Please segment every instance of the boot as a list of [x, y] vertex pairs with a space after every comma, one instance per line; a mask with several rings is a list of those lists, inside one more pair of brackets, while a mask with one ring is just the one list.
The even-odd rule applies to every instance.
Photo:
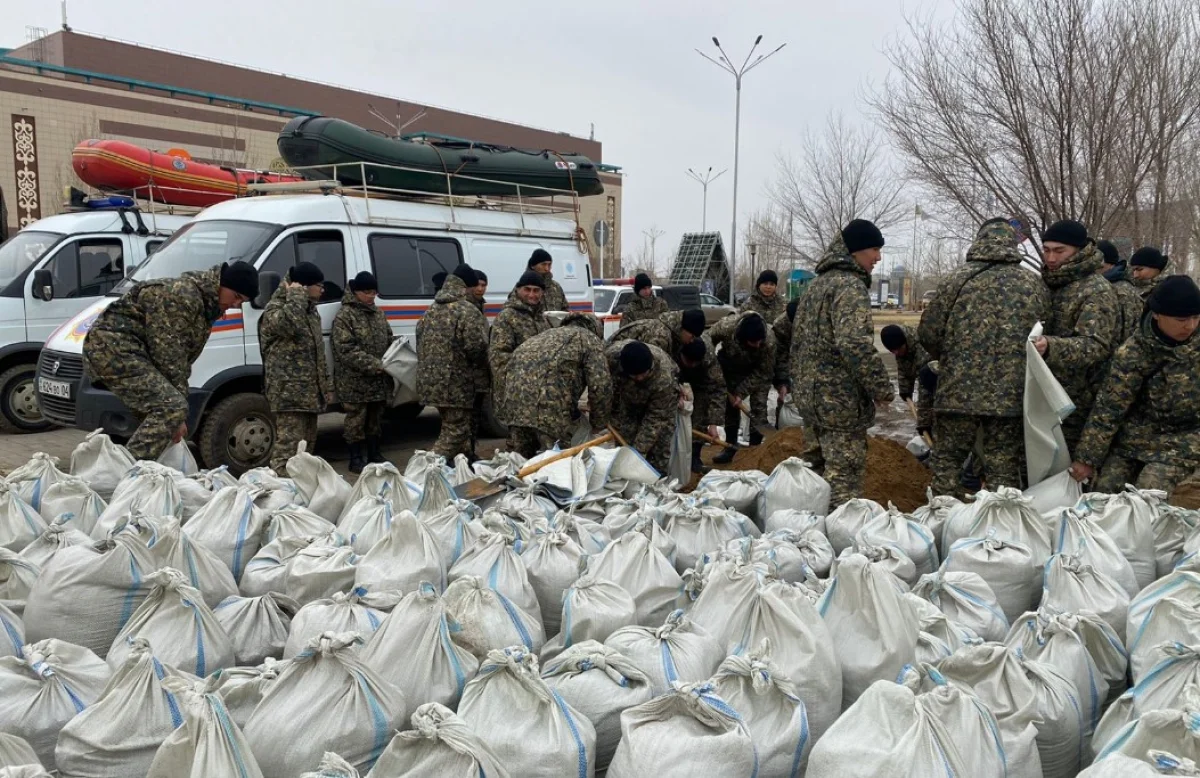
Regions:
[[383, 463], [388, 462], [381, 452], [380, 446], [381, 442], [379, 436], [369, 437], [366, 440], [367, 463]]
[[736, 446], [730, 446], [723, 449], [720, 453], [713, 457], [714, 464], [728, 464], [732, 462], [738, 450]]
[[350, 460], [348, 468], [352, 473], [358, 474], [362, 472], [366, 463], [364, 456], [362, 443], [355, 442], [348, 445]]
[[701, 451], [703, 446], [703, 442], [694, 442], [692, 445], [691, 469], [692, 473], [703, 474], [710, 469], [704, 465], [701, 459]]

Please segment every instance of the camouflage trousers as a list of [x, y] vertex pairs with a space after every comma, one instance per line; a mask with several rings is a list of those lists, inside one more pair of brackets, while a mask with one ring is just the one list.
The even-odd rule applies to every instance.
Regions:
[[867, 435], [865, 430], [860, 432], [844, 432], [813, 428], [805, 428], [805, 448], [801, 457], [810, 463], [815, 471], [821, 474], [829, 484], [831, 489], [830, 510], [854, 498], [863, 496], [867, 453]]
[[509, 435], [506, 442], [507, 451], [518, 453], [528, 459], [540, 452], [548, 449], [553, 445], [554, 441], [534, 428], [515, 426], [509, 426]]
[[935, 495], [966, 496], [960, 478], [963, 464], [980, 442], [979, 453], [988, 488], [994, 491], [999, 485], [1022, 489], [1021, 475], [1024, 447], [1024, 431], [1022, 419], [945, 413], [938, 413], [934, 423], [935, 446], [931, 462], [934, 472], [932, 488]]
[[489, 394], [485, 392], [476, 392], [474, 400], [474, 404], [471, 413], [471, 431], [470, 440], [471, 452], [476, 452], [480, 434], [483, 427], [487, 402]]
[[[674, 424], [672, 426], [660, 431], [646, 450], [637, 449], [644, 459], [661, 474], [666, 474], [670, 459], [672, 437], [674, 430]], [[632, 443], [638, 437], [641, 427], [641, 420], [637, 418], [614, 413], [610, 424], [626, 441]]]
[[274, 442], [270, 455], [270, 467], [278, 474], [282, 476], [287, 472], [286, 467], [288, 460], [297, 453], [297, 448], [302, 441], [307, 442], [307, 453], [314, 453], [318, 422], [318, 414], [309, 412], [274, 412], [275, 430]]
[[450, 463], [459, 452], [471, 456], [475, 453], [472, 446], [472, 428], [471, 423], [473, 408], [444, 408], [438, 407], [438, 411], [441, 418], [441, 424], [438, 438], [432, 451], [442, 456]]
[[1098, 492], [1113, 494], [1121, 492], [1127, 484], [1135, 486], [1139, 489], [1152, 489], [1166, 491], [1169, 495], [1182, 482], [1190, 477], [1196, 470], [1196, 463], [1170, 464], [1152, 462], [1148, 463], [1110, 453], [1101, 466], [1091, 490]]
[[384, 401], [364, 403], [351, 403], [343, 402], [342, 407], [345, 413], [344, 432], [344, 438], [346, 442], [352, 444], [361, 442], [368, 438], [377, 438], [381, 436], [381, 425], [385, 405]]
[[95, 349], [86, 352], [87, 370], [92, 379], [102, 381], [141, 422], [126, 446], [137, 460], [156, 460], [171, 443], [179, 427], [188, 421], [188, 399], [161, 373], [150, 359], [143, 354], [132, 353], [128, 348], [110, 353]]

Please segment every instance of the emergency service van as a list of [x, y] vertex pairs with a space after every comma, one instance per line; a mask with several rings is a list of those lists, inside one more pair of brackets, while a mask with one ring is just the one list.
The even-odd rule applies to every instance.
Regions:
[[[227, 311], [214, 327], [208, 343], [191, 371], [188, 427], [206, 466], [228, 465], [234, 473], [266, 464], [275, 433], [265, 396], [257, 326], [262, 307], [287, 271], [299, 262], [311, 262], [320, 267], [327, 282], [318, 309], [327, 340], [348, 280], [363, 270], [374, 272], [379, 286], [377, 303], [386, 313], [394, 335], [415, 337], [416, 324], [434, 300], [434, 277], [465, 262], [489, 275], [486, 314], [496, 317], [535, 249], [542, 248], [552, 254], [554, 278], [562, 285], [572, 311], [591, 312], [593, 297], [588, 255], [571, 207], [565, 218], [540, 204], [479, 201], [465, 207], [441, 197], [436, 202], [378, 197], [363, 190], [343, 189], [331, 181], [322, 194], [268, 194], [229, 201], [207, 208], [150, 257], [130, 278], [56, 331], [47, 342], [39, 364], [39, 393], [47, 416], [58, 423], [89, 430], [99, 428], [119, 438], [131, 435], [139, 423], [114, 395], [88, 377], [83, 369], [82, 349], [86, 333], [106, 306], [137, 282], [204, 270], [225, 261], [245, 260], [260, 269], [261, 294], [250, 305]], [[396, 409], [401, 417], [415, 417], [423, 408], [413, 404]]]
[[25, 227], [0, 246], [0, 429], [9, 432], [38, 432], [53, 426], [41, 412], [35, 381], [38, 356], [47, 338], [61, 325], [102, 298], [177, 229], [187, 223], [189, 217], [140, 212], [124, 205], [111, 208], [96, 208], [42, 218]]

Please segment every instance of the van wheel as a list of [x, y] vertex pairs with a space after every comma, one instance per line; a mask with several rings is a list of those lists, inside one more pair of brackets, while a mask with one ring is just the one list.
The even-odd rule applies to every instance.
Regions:
[[493, 395], [489, 392], [484, 403], [482, 418], [482, 432], [490, 437], [499, 438], [507, 438], [509, 433], [507, 427], [496, 417], [493, 399]]
[[0, 375], [0, 430], [15, 433], [35, 433], [51, 429], [54, 425], [42, 415], [36, 392], [36, 364], [21, 364], [11, 368]]
[[219, 403], [207, 414], [199, 435], [199, 451], [205, 466], [211, 469], [225, 464], [232, 474], [239, 476], [247, 470], [267, 466], [274, 439], [273, 420], [265, 397], [257, 393], [239, 393], [226, 398]]

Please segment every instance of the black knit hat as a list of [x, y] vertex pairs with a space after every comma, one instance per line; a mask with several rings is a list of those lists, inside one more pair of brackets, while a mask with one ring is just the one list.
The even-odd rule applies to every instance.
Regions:
[[452, 274], [461, 279], [468, 288], [476, 286], [478, 282], [476, 274], [474, 270], [468, 265], [463, 263], [455, 267]]
[[1097, 242], [1097, 247], [1103, 255], [1104, 259], [1104, 264], [1115, 265], [1120, 261], [1120, 254], [1118, 249], [1111, 241], [1105, 240], [1101, 240]]
[[880, 337], [882, 343], [889, 351], [893, 351], [907, 345], [907, 339], [904, 331], [899, 325], [891, 324], [886, 326], [881, 330]]
[[1149, 297], [1147, 303], [1152, 312], [1165, 316], [1183, 318], [1200, 315], [1200, 290], [1191, 277], [1183, 275], [1175, 275], [1164, 278], [1156, 287]]
[[735, 335], [736, 340], [742, 343], [761, 341], [765, 340], [766, 334], [766, 327], [762, 317], [756, 314], [752, 314], [744, 317], [738, 324], [736, 328]]
[[620, 352], [619, 361], [622, 372], [629, 377], [649, 372], [653, 367], [653, 356], [648, 346], [638, 341], [631, 341], [624, 346]]
[[755, 284], [755, 289], [765, 283], [778, 285], [778, 275], [773, 269], [764, 269], [759, 275]]
[[634, 283], [634, 291], [639, 292], [644, 288], [650, 288], [654, 285], [651, 279], [646, 273], [639, 273], [635, 276]]
[[487, 275], [481, 270], [475, 269], [474, 271], [477, 279], [477, 283], [487, 283], [488, 279]]
[[787, 304], [786, 311], [787, 317], [789, 321], [794, 322], [799, 303], [799, 297], [791, 301]]
[[545, 289], [545, 281], [542, 275], [532, 270], [528, 270], [521, 275], [516, 284], [517, 288], [528, 286], [534, 286]]
[[691, 362], [698, 363], [703, 361], [706, 355], [707, 348], [705, 342], [702, 338], [698, 338], [683, 346], [682, 346], [679, 353], [684, 358]]
[[1139, 249], [1133, 253], [1128, 263], [1130, 267], [1147, 267], [1160, 270], [1165, 269], [1168, 261], [1168, 257], [1155, 247], [1146, 246]]
[[443, 287], [448, 274], [444, 271], [440, 271], [431, 277], [431, 281], [433, 285], [435, 294]]
[[682, 316], [681, 328], [686, 331], [698, 337], [703, 334], [706, 324], [706, 319], [702, 310], [698, 309], [692, 309], [683, 311]]
[[291, 282], [300, 284], [307, 287], [324, 283], [324, 275], [320, 268], [314, 264], [309, 262], [302, 262], [292, 267], [287, 276]]
[[862, 219], [854, 219], [840, 231], [848, 253], [853, 254], [859, 251], [874, 248], [882, 248], [885, 244], [884, 238], [878, 227], [868, 220]]
[[259, 293], [258, 271], [249, 263], [242, 261], [222, 264], [220, 274], [220, 286], [231, 290], [245, 298], [250, 299], [256, 297]]
[[1087, 245], [1088, 240], [1087, 229], [1082, 223], [1074, 220], [1061, 220], [1051, 225], [1042, 235], [1042, 243], [1054, 242], [1078, 248], [1082, 248]]
[[553, 260], [552, 256], [545, 250], [540, 248], [533, 251], [527, 263], [527, 269], [531, 269], [535, 266], [544, 262], [552, 262]]
[[378, 291], [378, 286], [375, 276], [370, 271], [362, 271], [355, 276], [349, 283], [350, 289], [355, 292]]

